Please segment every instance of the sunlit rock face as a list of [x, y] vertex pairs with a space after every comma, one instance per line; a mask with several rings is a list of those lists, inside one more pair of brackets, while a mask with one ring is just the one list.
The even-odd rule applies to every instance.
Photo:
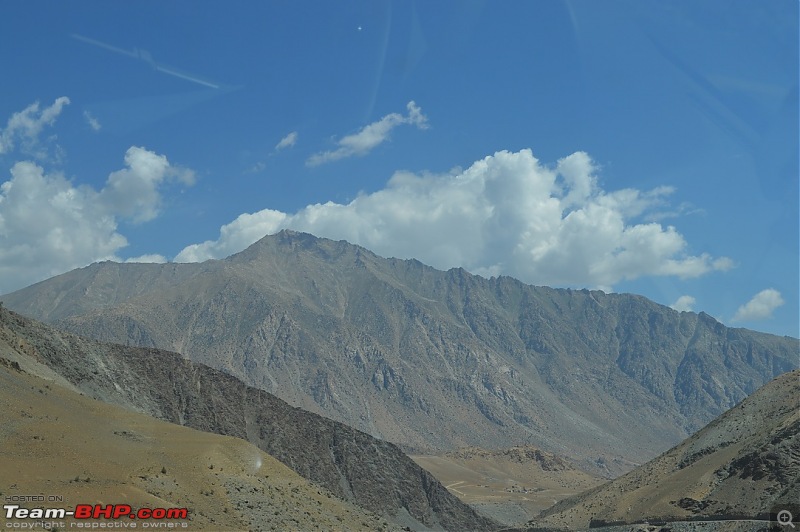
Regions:
[[505, 448], [525, 443], [572, 458], [590, 471], [613, 476], [657, 455], [695, 431], [777, 375], [796, 367], [797, 340], [726, 327], [704, 313], [679, 312], [635, 295], [530, 286], [509, 277], [482, 278], [460, 269], [440, 271], [413, 260], [384, 259], [359, 246], [283, 230], [224, 260], [187, 264], [94, 264], [3, 297], [8, 306], [77, 333], [124, 344], [170, 349], [230, 374], [299, 406], [414, 450], [447, 450], [465, 446]]

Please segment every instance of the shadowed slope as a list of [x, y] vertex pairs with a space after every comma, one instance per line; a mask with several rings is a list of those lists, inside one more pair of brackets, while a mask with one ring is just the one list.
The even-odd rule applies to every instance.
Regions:
[[773, 506], [781, 504], [797, 504], [800, 499], [800, 371], [793, 371], [780, 376], [683, 442], [652, 461], [607, 484], [563, 501], [545, 511], [531, 525], [549, 527], [588, 527], [590, 522], [641, 522], [645, 520], [670, 520], [695, 519], [702, 516], [712, 518], [766, 518]]
[[[385, 521], [305, 480], [275, 459], [244, 440], [193, 430], [91, 399], [51, 381], [29, 374], [4, 356], [6, 349], [0, 349], [0, 497], [27, 494], [57, 494], [64, 498], [63, 507], [72, 509], [78, 504], [126, 504], [134, 508], [188, 508], [188, 525], [193, 530], [241, 530], [340, 529], [371, 531], [391, 528]], [[42, 507], [41, 502], [20, 503], [23, 508]]]
[[44, 365], [87, 395], [192, 428], [245, 439], [283, 462], [302, 476], [320, 484], [339, 496], [369, 510], [404, 520], [415, 526], [419, 523], [451, 530], [488, 530], [495, 526], [494, 522], [480, 516], [450, 493], [428, 473], [418, 466], [395, 446], [341, 424], [291, 406], [268, 393], [245, 385], [233, 377], [184, 359], [173, 353], [152, 349], [131, 348], [89, 340], [58, 331], [0, 308], [0, 338], [11, 361], [19, 363], [24, 370]]

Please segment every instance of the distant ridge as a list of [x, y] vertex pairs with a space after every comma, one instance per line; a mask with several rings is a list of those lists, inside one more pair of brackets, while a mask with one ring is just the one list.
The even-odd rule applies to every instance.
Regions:
[[800, 503], [800, 370], [780, 376], [680, 444], [648, 463], [609, 483], [567, 499], [544, 511], [539, 518], [529, 524], [531, 529], [548, 528], [583, 528], [608, 524], [713, 519], [767, 519], [772, 509], [780, 505], [796, 505]]
[[131, 264], [101, 263], [73, 271], [2, 297], [9, 308], [86, 336], [124, 344], [170, 349], [242, 379], [247, 384], [272, 392], [292, 404], [331, 417], [416, 452], [445, 451], [466, 446], [505, 448], [527, 444], [574, 459], [587, 471], [613, 476], [649, 459], [686, 437], [776, 376], [797, 367], [798, 340], [727, 327], [703, 313], [678, 312], [640, 296], [531, 286], [507, 277], [484, 279], [457, 268], [444, 273], [413, 260], [384, 259], [361, 247], [283, 230], [226, 259], [195, 264]]
[[371, 511], [411, 525], [416, 529], [421, 525], [449, 530], [493, 530], [498, 524], [478, 514], [447, 491], [433, 476], [418, 466], [395, 446], [336, 422], [290, 406], [267, 392], [246, 386], [234, 377], [187, 360], [174, 353], [155, 349], [133, 348], [84, 339], [23, 317], [0, 307], [0, 353], [3, 359], [29, 373], [46, 377], [97, 399], [202, 431], [242, 438], [278, 459], [302, 476], [325, 487], [336, 495]]

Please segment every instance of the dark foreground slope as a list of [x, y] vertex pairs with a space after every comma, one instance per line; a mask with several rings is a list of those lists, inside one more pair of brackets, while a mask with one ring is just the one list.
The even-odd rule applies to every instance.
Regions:
[[800, 503], [800, 371], [793, 371], [776, 378], [688, 439], [659, 457], [604, 485], [563, 501], [545, 511], [531, 526], [583, 528], [604, 523], [627, 523], [664, 520], [677, 521], [702, 518], [715, 519], [766, 518], [772, 509], [780, 505], [796, 505]]
[[246, 386], [235, 378], [166, 351], [132, 348], [88, 340], [58, 331], [0, 308], [0, 339], [9, 353], [16, 353], [21, 367], [42, 364], [52, 370], [54, 379], [100, 400], [140, 411], [158, 418], [199, 430], [243, 438], [278, 459], [304, 477], [320, 484], [338, 496], [371, 511], [393, 517], [397, 521], [455, 530], [490, 530], [496, 523], [480, 516], [450, 493], [438, 482], [393, 445], [341, 424], [291, 406], [267, 392]]
[[[186, 519], [168, 523], [175, 527], [186, 523], [191, 530], [231, 531], [306, 530], [336, 530], [344, 528], [355, 531], [398, 530], [383, 519], [341, 499], [303, 478], [275, 459], [244, 440], [194, 430], [98, 401], [35, 374], [39, 368], [29, 363], [23, 370], [5, 341], [0, 341], [0, 492], [5, 502], [30, 494], [58, 494], [69, 504], [126, 504], [135, 509], [164, 507], [189, 509]], [[4, 529], [30, 525], [41, 531], [41, 524], [7, 519], [3, 511], [0, 522]], [[68, 517], [63, 520], [66, 529], [90, 523]], [[29, 509], [42, 506], [40, 502], [26, 501], [20, 507]], [[146, 525], [159, 526], [159, 521], [143, 521]]]
[[526, 443], [579, 461], [583, 467], [605, 475], [617, 474], [643, 462], [684, 439], [774, 377], [797, 367], [798, 340], [726, 327], [706, 314], [679, 312], [634, 295], [534, 287], [506, 277], [483, 279], [459, 269], [442, 272], [412, 260], [383, 259], [360, 247], [283, 230], [224, 260], [193, 264], [94, 264], [2, 297], [10, 308], [82, 335], [123, 344], [168, 349], [235, 376], [298, 406], [327, 416], [416, 451], [447, 450], [465, 446], [502, 449]]

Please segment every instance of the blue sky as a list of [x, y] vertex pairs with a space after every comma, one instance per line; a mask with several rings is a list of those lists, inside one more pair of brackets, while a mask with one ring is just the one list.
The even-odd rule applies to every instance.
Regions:
[[98, 260], [189, 261], [226, 257], [265, 235], [287, 227], [361, 244], [384, 256], [414, 257], [442, 269], [460, 266], [484, 276], [509, 274], [529, 283], [634, 292], [679, 309], [705, 311], [729, 325], [798, 336], [798, 5], [796, 1], [668, 1], [628, 0], [397, 2], [371, 0], [360, 2], [4, 2], [0, 19], [0, 66], [3, 72], [0, 110], [0, 294]]

